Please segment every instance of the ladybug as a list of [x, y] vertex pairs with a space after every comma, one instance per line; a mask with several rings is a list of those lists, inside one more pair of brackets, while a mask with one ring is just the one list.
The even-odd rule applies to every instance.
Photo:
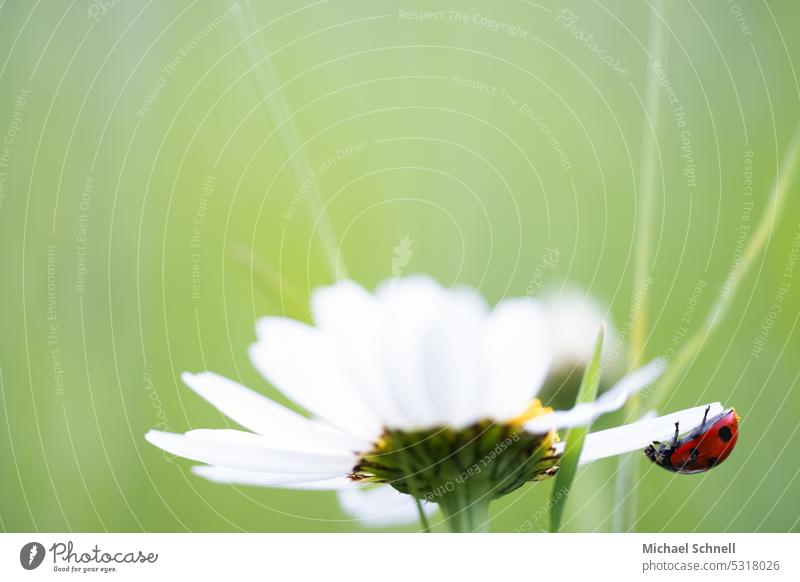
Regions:
[[704, 472], [720, 464], [727, 458], [737, 442], [739, 417], [733, 408], [727, 410], [709, 419], [710, 405], [705, 411], [702, 422], [685, 437], [679, 439], [679, 423], [675, 422], [675, 432], [671, 441], [655, 441], [644, 449], [644, 454], [654, 463], [668, 470], [683, 474], [692, 474]]

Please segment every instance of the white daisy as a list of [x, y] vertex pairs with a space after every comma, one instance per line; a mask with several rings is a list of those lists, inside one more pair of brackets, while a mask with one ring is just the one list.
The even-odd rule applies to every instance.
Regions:
[[[664, 368], [660, 361], [652, 362], [621, 380], [593, 403], [558, 412], [542, 406], [536, 396], [552, 361], [554, 338], [545, 309], [535, 299], [507, 299], [490, 310], [476, 292], [467, 288], [445, 289], [428, 277], [416, 277], [386, 281], [373, 295], [349, 280], [315, 291], [311, 300], [315, 327], [280, 317], [265, 317], [257, 323], [258, 339], [249, 352], [254, 365], [272, 385], [310, 414], [303, 416], [233, 381], [210, 372], [182, 375], [186, 384], [246, 430], [192, 430], [184, 434], [149, 431], [146, 440], [173, 454], [204, 463], [193, 471], [215, 482], [312, 490], [339, 490], [342, 505], [368, 524], [400, 523], [415, 515], [421, 499], [428, 513], [440, 506], [453, 529], [473, 529], [479, 524], [458, 522], [463, 506], [486, 508], [490, 500], [555, 473], [561, 448], [556, 430], [584, 424], [623, 405], [629, 395], [652, 383]], [[676, 420], [688, 423], [697, 421], [695, 410], [588, 435], [581, 461], [625, 453], [668, 435]]]

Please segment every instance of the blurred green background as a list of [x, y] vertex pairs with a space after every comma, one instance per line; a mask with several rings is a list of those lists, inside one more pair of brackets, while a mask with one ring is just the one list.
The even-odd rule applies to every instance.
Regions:
[[[643, 139], [649, 5], [629, 2], [443, 2], [431, 19], [414, 16], [424, 2], [33, 2], [6, 0], [0, 12], [0, 254], [2, 281], [0, 352], [0, 526], [3, 530], [214, 531], [357, 531], [361, 528], [340, 511], [333, 494], [219, 486], [190, 475], [186, 460], [169, 461], [142, 438], [149, 428], [225, 427], [226, 419], [179, 382], [180, 371], [215, 370], [281, 399], [256, 373], [246, 357], [257, 315], [299, 312], [275, 297], [237, 256], [251, 249], [305, 300], [311, 288], [334, 281], [330, 258], [340, 261], [341, 272], [370, 287], [393, 274], [394, 250], [406, 236], [413, 241], [398, 266], [403, 273], [428, 272], [445, 284], [475, 285], [490, 300], [576, 284], [610, 307], [610, 317], [623, 332], [630, 315], [637, 184]], [[670, 2], [662, 99], [658, 128], [658, 190], [655, 213], [648, 358], [663, 354], [699, 326], [741, 249], [740, 232], [763, 214], [778, 164], [800, 114], [800, 91], [795, 64], [800, 54], [800, 4], [718, 2]], [[800, 185], [795, 184], [766, 249], [736, 295], [728, 317], [671, 394], [663, 412], [718, 399], [736, 406], [743, 418], [739, 446], [727, 464], [704, 475], [682, 478], [642, 462], [638, 531], [799, 531], [800, 509], [799, 289], [791, 252], [800, 245]], [[567, 531], [607, 531], [611, 528], [616, 460], [610, 458], [581, 470], [565, 519]], [[493, 531], [547, 528], [542, 508], [552, 488], [548, 482], [524, 488], [494, 505]], [[554, 267], [540, 268], [549, 248], [559, 251]], [[783, 287], [781, 312], [770, 316]], [[681, 323], [696, 298], [696, 311]]]

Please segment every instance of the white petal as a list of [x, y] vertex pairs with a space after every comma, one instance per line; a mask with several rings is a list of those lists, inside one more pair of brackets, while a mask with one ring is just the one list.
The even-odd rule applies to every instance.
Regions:
[[532, 433], [542, 434], [554, 429], [585, 425], [591, 423], [595, 418], [618, 409], [623, 406], [629, 396], [643, 389], [649, 385], [663, 373], [665, 365], [662, 359], [656, 359], [620, 380], [617, 384], [592, 403], [581, 403], [566, 411], [557, 411], [537, 417], [525, 425], [525, 430]]
[[719, 414], [724, 410], [719, 402], [709, 404], [699, 406], [663, 416], [655, 419], [643, 420], [630, 424], [588, 434], [585, 439], [584, 446], [580, 460], [581, 464], [602, 458], [617, 455], [636, 450], [643, 449], [652, 442], [664, 440], [673, 437], [676, 422], [683, 426], [681, 433], [700, 424], [703, 418], [706, 408], [710, 406], [709, 417]]
[[283, 488], [291, 489], [310, 490], [333, 490], [337, 491], [360, 487], [361, 485], [355, 482], [347, 476], [339, 476], [334, 478], [320, 481], [312, 481], [287, 485]]
[[642, 390], [650, 385], [663, 374], [666, 368], [666, 364], [660, 357], [641, 367], [623, 378], [610, 389], [604, 393], [596, 400], [605, 405], [615, 405], [615, 409], [620, 407], [626, 401], [629, 396]]
[[321, 332], [307, 325], [286, 318], [268, 317], [259, 320], [257, 327], [259, 341], [251, 346], [249, 351], [252, 361], [261, 374], [289, 398], [314, 414], [347, 432], [371, 441], [379, 437], [381, 430], [380, 420], [360, 395], [352, 382], [346, 377], [338, 360], [335, 348]]
[[180, 434], [157, 431], [150, 431], [144, 436], [148, 441], [172, 454], [208, 464], [222, 465], [245, 470], [284, 474], [319, 474], [332, 473], [344, 475], [351, 471], [356, 459], [355, 455], [337, 455], [291, 450], [276, 447], [265, 437], [245, 432], [226, 429], [218, 430], [208, 430], [202, 429]]
[[187, 385], [217, 408], [221, 412], [245, 428], [278, 441], [285, 441], [307, 447], [310, 451], [347, 453], [354, 451], [363, 451], [370, 447], [369, 441], [352, 437], [341, 431], [304, 417], [245, 387], [229, 379], [210, 372], [197, 374], [183, 373], [182, 378]]
[[484, 352], [488, 393], [486, 411], [490, 417], [500, 420], [506, 420], [523, 413], [540, 389], [546, 375], [552, 356], [552, 338], [546, 314], [539, 303], [531, 299], [510, 299], [501, 302], [488, 317], [484, 330]]
[[398, 406], [389, 383], [382, 354], [382, 339], [386, 332], [383, 311], [377, 298], [352, 281], [341, 281], [335, 285], [318, 289], [312, 294], [312, 310], [317, 327], [330, 339], [330, 343], [336, 351], [343, 371], [358, 393], [380, 419], [385, 426], [403, 426], [404, 417]]
[[421, 346], [425, 382], [440, 424], [461, 428], [477, 421], [486, 416], [485, 405], [487, 388], [484, 377], [481, 331], [486, 312], [486, 306], [481, 297], [472, 290], [458, 289], [449, 291], [449, 296], [435, 315]]
[[291, 489], [304, 489], [335, 490], [357, 486], [354, 482], [345, 476], [332, 473], [311, 475], [285, 474], [279, 474], [250, 471], [215, 465], [193, 466], [192, 471], [196, 474], [216, 483], [247, 485]]
[[[399, 492], [390, 486], [385, 485], [372, 488], [363, 487], [338, 491], [339, 504], [345, 512], [367, 527], [383, 527], [408, 524], [418, 522], [419, 516], [415, 501], [411, 496]], [[426, 515], [430, 516], [437, 510], [438, 505], [426, 501], [422, 506]]]
[[[435, 323], [452, 298], [437, 282], [427, 277], [415, 276], [407, 278], [388, 281], [380, 286], [376, 292], [384, 313], [385, 325], [382, 344], [382, 357], [385, 363], [385, 371], [396, 401], [405, 419], [402, 428], [420, 428], [433, 426], [447, 422], [446, 405], [442, 398], [442, 393], [435, 383], [438, 370], [435, 366], [431, 369], [429, 354], [430, 346], [448, 339], [432, 333]], [[448, 351], [441, 345], [440, 350]]]

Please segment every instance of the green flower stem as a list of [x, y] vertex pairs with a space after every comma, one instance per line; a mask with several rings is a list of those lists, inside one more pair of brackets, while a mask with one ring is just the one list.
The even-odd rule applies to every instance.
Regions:
[[476, 532], [487, 532], [489, 519], [489, 498], [486, 494], [470, 500], [470, 489], [465, 486], [457, 486], [451, 493], [439, 501], [440, 506], [444, 514], [447, 525], [451, 532], [455, 533]]
[[[585, 437], [589, 430], [589, 425], [570, 428], [567, 433], [565, 450], [560, 462], [560, 466], [556, 476], [551, 499], [550, 526], [552, 532], [557, 532], [560, 528], [565, 504], [577, 471], [578, 463], [583, 447]], [[600, 370], [605, 326], [601, 325], [597, 338], [592, 359], [586, 369], [576, 399], [576, 404], [595, 402], [597, 394], [601, 372]]]
[[780, 218], [791, 186], [794, 182], [800, 169], [800, 123], [798, 123], [783, 159], [769, 197], [769, 209], [765, 211], [749, 240], [740, 260], [727, 279], [722, 292], [717, 298], [701, 328], [697, 330], [677, 353], [666, 372], [650, 396], [647, 403], [649, 408], [658, 409], [677, 380], [694, 358], [697, 352], [722, 321], [738, 288], [757, 257], [761, 254], [770, 238], [774, 227]]
[[466, 514], [466, 520], [469, 532], [489, 532], [489, 502], [487, 498], [483, 500], [475, 500], [467, 507]]

